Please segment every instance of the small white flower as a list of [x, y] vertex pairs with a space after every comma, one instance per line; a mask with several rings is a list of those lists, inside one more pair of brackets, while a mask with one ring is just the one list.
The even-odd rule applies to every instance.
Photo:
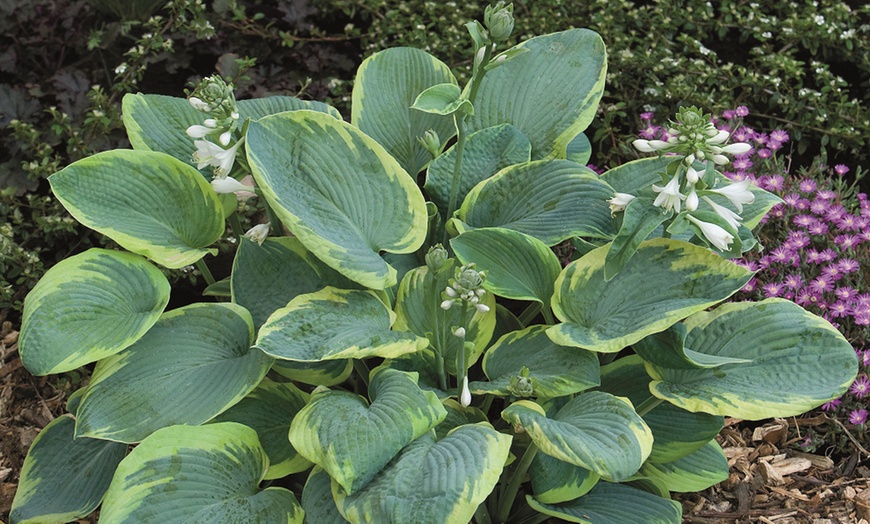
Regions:
[[755, 198], [754, 194], [749, 190], [750, 180], [746, 179], [741, 181], [732, 183], [725, 187], [711, 190], [710, 191], [721, 195], [727, 198], [737, 209], [739, 214], [743, 212], [743, 204], [748, 204], [754, 202]]
[[729, 154], [740, 155], [747, 153], [751, 149], [751, 145], [747, 143], [733, 143], [722, 148], [722, 151]]
[[467, 375], [463, 377], [463, 383], [462, 390], [460, 398], [460, 402], [463, 407], [467, 407], [471, 404], [471, 400], [472, 400], [470, 391], [468, 385], [468, 379]]
[[700, 228], [703, 235], [709, 242], [722, 251], [727, 251], [734, 239], [733, 235], [723, 228], [715, 224], [699, 220], [690, 215], [685, 215], [689, 220]]
[[742, 217], [736, 213], [725, 207], [717, 204], [709, 198], [705, 196], [703, 198], [707, 204], [709, 204], [714, 211], [734, 228], [738, 230]]
[[712, 157], [713, 162], [718, 165], [725, 165], [729, 163], [730, 161], [726, 156], [719, 154], [713, 154]]
[[610, 208], [612, 214], [623, 211], [626, 207], [626, 206], [636, 197], [630, 194], [617, 192], [614, 197], [609, 200]]
[[453, 335], [457, 337], [461, 338], [465, 337], [466, 333], [466, 331], [464, 327], [458, 327], [453, 331]]
[[197, 161], [197, 168], [201, 169], [207, 166], [211, 166], [215, 168], [215, 174], [220, 177], [224, 177], [228, 175], [232, 169], [238, 150], [244, 140], [244, 138], [228, 149], [224, 149], [218, 145], [206, 140], [197, 140], [193, 142], [197, 149], [193, 154], [194, 161]]
[[211, 185], [216, 193], [223, 194], [233, 193], [239, 191], [251, 191], [252, 187], [243, 184], [233, 178], [229, 177], [219, 178], [221, 177], [216, 177], [212, 180]]
[[449, 310], [453, 305], [455, 303], [455, 299], [451, 299], [449, 300], [445, 300], [441, 303], [440, 307], [445, 310]]
[[256, 241], [260, 246], [264, 242], [268, 235], [270, 231], [270, 224], [260, 224], [253, 227], [243, 235], [253, 241]]
[[231, 131], [226, 131], [220, 135], [219, 140], [220, 144], [224, 146], [228, 146], [232, 137], [232, 135]]
[[186, 129], [186, 134], [192, 138], [200, 139], [210, 134], [215, 132], [215, 129], [202, 125], [192, 125]]
[[692, 166], [688, 166], [686, 176], [687, 182], [692, 185], [696, 184], [700, 178], [700, 173], [693, 168]]
[[680, 193], [679, 173], [677, 173], [666, 186], [662, 187], [654, 184], [652, 187], [654, 192], [659, 193], [653, 205], [669, 210], [673, 208], [678, 214], [680, 210], [681, 202], [686, 197]]
[[490, 311], [490, 309], [487, 305], [478, 303], [480, 304], [475, 304], [475, 307], [479, 313], [486, 313]]
[[200, 99], [196, 97], [190, 97], [188, 100], [191, 106], [198, 110], [203, 112], [207, 112], [211, 111], [212, 107]]
[[699, 203], [699, 198], [697, 193], [694, 188], [689, 194], [686, 199], [686, 209], [689, 211], [696, 211]]
[[[714, 136], [706, 140], [706, 143], [712, 145], [717, 145], [723, 143], [730, 135], [729, 131], [721, 130], [715, 132]], [[714, 127], [712, 131], [715, 131]]]

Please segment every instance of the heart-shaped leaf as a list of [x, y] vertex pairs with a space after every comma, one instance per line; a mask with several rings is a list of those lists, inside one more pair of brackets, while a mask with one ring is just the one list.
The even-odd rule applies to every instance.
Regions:
[[437, 442], [433, 431], [425, 434], [405, 447], [393, 461], [359, 492], [348, 495], [333, 487], [333, 495], [342, 514], [352, 523], [381, 522], [433, 524], [466, 523], [470, 521], [476, 510], [496, 485], [510, 450], [511, 437], [496, 431], [487, 423], [460, 426]]
[[355, 493], [365, 486], [403, 447], [436, 426], [447, 414], [435, 394], [418, 388], [416, 374], [403, 372], [385, 367], [379, 367], [372, 371], [369, 384], [370, 406], [363, 398], [348, 392], [318, 388], [312, 394], [308, 405], [299, 412], [292, 422], [289, 434], [290, 441], [299, 453], [328, 472], [348, 493]]
[[[689, 410], [756, 420], [777, 416], [791, 416], [806, 412], [845, 393], [858, 371], [857, 358], [850, 344], [829, 322], [812, 314], [790, 301], [782, 299], [768, 299], [757, 303], [747, 302], [726, 304], [713, 311], [697, 313], [685, 321], [688, 332], [685, 344], [699, 353], [750, 361], [722, 365], [714, 368], [672, 369], [647, 364], [647, 370], [654, 379], [650, 387], [654, 395]], [[811, 366], [802, 364], [812, 362]]]
[[550, 418], [540, 406], [530, 401], [517, 401], [502, 412], [502, 418], [515, 425], [521, 425], [542, 452], [566, 462], [588, 469], [609, 480], [624, 480], [635, 474], [650, 453], [653, 441], [652, 433], [627, 399], [596, 391], [582, 393], [570, 400]]
[[282, 221], [305, 246], [321, 260], [347, 277], [370, 288], [383, 289], [396, 285], [396, 271], [381, 258], [379, 252], [408, 253], [416, 251], [425, 239], [427, 231], [427, 213], [424, 199], [414, 180], [381, 145], [355, 127], [324, 114], [311, 111], [293, 111], [265, 117], [251, 124], [247, 134], [248, 160], [258, 185], [269, 204]]
[[534, 498], [541, 503], [556, 504], [573, 500], [586, 494], [595, 486], [600, 478], [597, 474], [586, 469], [560, 460], [542, 453], [537, 453], [530, 466], [529, 473]]
[[194, 263], [208, 253], [216, 254], [216, 250], [207, 248], [224, 234], [224, 212], [218, 196], [196, 169], [166, 154], [146, 151], [115, 150], [99, 153], [76, 162], [48, 178], [54, 194], [72, 216], [82, 224], [107, 236], [129, 251], [143, 255], [168, 268], [180, 268]]
[[265, 524], [302, 524], [303, 512], [292, 492], [280, 487], [258, 488], [268, 467], [268, 457], [260, 445], [254, 430], [241, 424], [226, 422], [201, 426], [173, 426], [159, 430], [143, 441], [119, 465], [105, 498], [100, 515], [100, 522], [106, 524], [133, 522], [144, 524], [178, 524], [194, 522], [255, 522]]
[[396, 316], [373, 291], [347, 290], [327, 287], [320, 291], [297, 296], [287, 306], [276, 311], [259, 330], [256, 347], [268, 354], [280, 359], [307, 362], [374, 357], [392, 358], [421, 350], [429, 344], [428, 340], [405, 331], [391, 331], [390, 328]]
[[451, 222], [461, 232], [471, 228], [500, 227], [516, 230], [534, 237], [551, 246], [574, 236], [583, 236], [599, 238], [611, 238], [616, 232], [607, 201], [614, 193], [613, 189], [587, 167], [565, 160], [546, 160], [515, 165], [505, 168], [494, 176], [480, 183], [469, 192], [458, 212], [458, 219]]
[[712, 439], [702, 448], [684, 457], [668, 463], [654, 463], [650, 461], [646, 462], [640, 470], [638, 476], [651, 478], [663, 482], [669, 492], [695, 492], [704, 490], [727, 479], [729, 472], [728, 461], [720, 445]]
[[605, 258], [610, 245], [593, 250], [565, 268], [556, 282], [552, 306], [554, 313], [563, 323], [550, 328], [548, 334], [556, 344], [580, 347], [594, 351], [608, 353], [617, 352], [649, 335], [666, 329], [688, 315], [705, 309], [735, 293], [752, 277], [751, 272], [703, 248], [672, 239], [654, 239], [642, 243], [636, 253], [619, 273], [610, 282], [604, 279]]
[[123, 351], [98, 363], [77, 413], [76, 436], [88, 436], [130, 443], [140, 441], [160, 428], [176, 424], [196, 425], [205, 422], [239, 401], [260, 382], [272, 363], [272, 359], [257, 349], [252, 349], [253, 327], [250, 314], [239, 306], [228, 303], [203, 303], [188, 306], [168, 312], [137, 342]]
[[517, 231], [501, 228], [483, 228], [468, 231], [450, 241], [451, 246], [462, 263], [475, 263], [478, 270], [487, 271], [487, 278], [484, 284], [485, 289], [499, 296], [517, 300], [535, 300], [549, 307], [553, 292], [553, 284], [561, 271], [562, 267], [555, 255], [546, 244], [535, 238]]
[[19, 345], [22, 362], [31, 373], [41, 375], [69, 371], [119, 352], [140, 338], [157, 320], [169, 301], [170, 286], [165, 276], [155, 267], [139, 256], [121, 252], [94, 248], [55, 264], [26, 296]]
[[599, 482], [589, 493], [573, 501], [557, 505], [540, 503], [530, 496], [526, 497], [527, 502], [536, 511], [571, 522], [583, 524], [680, 524], [682, 520], [682, 506], [678, 503], [626, 485], [606, 482]]
[[428, 88], [418, 95], [411, 107], [414, 109], [428, 113], [440, 115], [450, 115], [458, 111], [469, 114], [473, 113], [473, 108], [470, 102], [466, 99], [461, 98], [461, 89], [454, 83], [443, 83]]
[[604, 89], [606, 66], [606, 53], [604, 43], [595, 32], [585, 29], [572, 29], [529, 39], [516, 46], [529, 51], [513, 56], [510, 60], [487, 73], [480, 83], [475, 102], [475, 114], [470, 120], [470, 128], [474, 131], [510, 122], [532, 140], [532, 159], [565, 158], [567, 145], [579, 133], [585, 130], [594, 117]]
[[363, 61], [357, 72], [352, 94], [352, 124], [377, 141], [395, 158], [406, 172], [414, 177], [433, 157], [417, 140], [428, 130], [434, 130], [444, 144], [456, 133], [452, 117], [426, 113], [412, 108], [417, 97], [428, 88], [441, 84], [457, 84], [448, 66], [427, 52], [415, 48], [397, 47], [378, 52]]
[[597, 356], [591, 352], [576, 348], [560, 346], [552, 342], [546, 335], [547, 326], [533, 326], [522, 330], [510, 333], [502, 337], [488, 349], [483, 360], [483, 369], [490, 382], [471, 382], [470, 389], [477, 394], [489, 393], [506, 396], [520, 394], [511, 383], [517, 380], [525, 367], [528, 372], [529, 378], [535, 386], [531, 396], [552, 398], [570, 395], [599, 385], [599, 364]]
[[15, 523], [38, 522], [69, 522], [87, 516], [99, 505], [111, 481], [116, 468], [126, 454], [126, 445], [102, 440], [83, 438], [74, 439], [75, 422], [72, 416], [64, 415], [51, 421], [39, 434], [33, 442], [24, 461], [17, 490], [9, 515], [10, 521]]
[[269, 468], [264, 478], [269, 480], [304, 471], [310, 467], [311, 463], [299, 455], [289, 443], [287, 437], [291, 422], [296, 413], [306, 405], [309, 395], [289, 383], [280, 383], [264, 378], [256, 388], [236, 404], [213, 419], [213, 423], [228, 422], [236, 422], [254, 429], [269, 459]]
[[331, 488], [332, 479], [326, 471], [316, 465], [312, 470], [303, 489], [301, 503], [305, 513], [304, 524], [346, 524], [347, 522], [336, 507]]

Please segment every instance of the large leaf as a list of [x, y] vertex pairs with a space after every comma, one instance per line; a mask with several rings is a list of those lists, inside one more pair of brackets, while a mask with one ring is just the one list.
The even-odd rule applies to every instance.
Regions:
[[673, 211], [664, 211], [660, 208], [653, 205], [654, 199], [646, 197], [640, 197], [632, 200], [626, 207], [623, 213], [621, 227], [612, 242], [606, 256], [604, 270], [605, 279], [610, 280], [624, 267], [635, 253], [640, 244], [657, 228], [673, 216]]
[[258, 384], [270, 367], [272, 359], [256, 349], [252, 349], [253, 327], [250, 314], [239, 306], [227, 303], [209, 303], [192, 305], [165, 313], [149, 332], [127, 349], [98, 363], [77, 413], [76, 435], [108, 439], [123, 442], [138, 442], [158, 429], [175, 424], [199, 425], [237, 403]]
[[62, 522], [72, 521], [90, 514], [100, 503], [111, 481], [116, 468], [126, 454], [126, 445], [108, 441], [85, 438], [74, 439], [75, 420], [70, 416], [64, 415], [50, 422], [33, 441], [23, 465], [18, 486], [9, 515], [11, 523]]
[[534, 498], [541, 503], [555, 504], [572, 500], [584, 495], [595, 486], [600, 478], [597, 474], [586, 469], [560, 460], [542, 453], [537, 453], [532, 462], [529, 469], [529, 475]]
[[269, 468], [264, 478], [269, 480], [304, 471], [310, 467], [311, 463], [299, 455], [288, 441], [287, 436], [291, 422], [296, 413], [306, 405], [309, 395], [289, 383], [280, 383], [264, 378], [256, 388], [244, 398], [224, 412], [214, 418], [212, 422], [237, 422], [254, 429], [269, 459]]
[[661, 183], [662, 175], [666, 170], [668, 165], [682, 157], [658, 156], [656, 157], [645, 158], [625, 163], [607, 171], [601, 175], [601, 179], [608, 183], [616, 192], [631, 194], [637, 197], [648, 197], [655, 198], [656, 194], [652, 189], [652, 184]]
[[469, 387], [477, 394], [488, 393], [506, 396], [518, 394], [512, 386], [512, 380], [519, 376], [525, 366], [534, 385], [534, 390], [531, 396], [553, 398], [569, 395], [583, 391], [599, 384], [599, 364], [597, 356], [591, 352], [576, 348], [560, 346], [552, 342], [546, 335], [547, 326], [534, 326], [510, 333], [502, 337], [488, 349], [483, 360], [483, 369], [490, 382], [472, 382]]
[[484, 284], [485, 289], [499, 296], [517, 300], [535, 300], [548, 307], [553, 293], [553, 285], [562, 268], [557, 258], [547, 245], [535, 238], [517, 231], [501, 228], [484, 228], [467, 231], [449, 242], [462, 263], [475, 263], [478, 270], [487, 271], [487, 278]]
[[607, 201], [614, 195], [613, 189], [588, 168], [567, 160], [545, 160], [511, 166], [475, 186], [468, 194], [458, 212], [458, 221], [454, 218], [452, 222], [460, 232], [471, 228], [500, 227], [516, 230], [534, 237], [551, 246], [573, 236], [585, 236], [599, 238], [611, 238], [616, 232]]
[[41, 375], [68, 371], [117, 353], [140, 338], [157, 320], [169, 301], [170, 287], [165, 275], [138, 255], [94, 248], [62, 261], [48, 271], [26, 297], [19, 346], [22, 362], [31, 373]]
[[233, 300], [250, 311], [254, 321], [255, 328], [259, 329], [269, 316], [298, 295], [317, 291], [329, 285], [340, 287], [353, 287], [357, 286], [318, 260], [294, 237], [283, 237], [267, 238], [262, 245], [243, 237], [236, 253], [230, 282]]
[[305, 513], [304, 524], [346, 524], [347, 522], [336, 506], [332, 493], [331, 484], [332, 480], [328, 473], [320, 467], [315, 466], [309, 475], [303, 489], [301, 503]]
[[521, 425], [542, 452], [565, 462], [588, 469], [608, 480], [624, 480], [636, 473], [650, 453], [653, 441], [652, 433], [627, 399], [600, 392], [595, 391], [582, 393], [570, 400], [550, 418], [539, 405], [525, 400], [516, 402], [502, 412], [502, 418], [515, 425]]
[[241, 424], [227, 422], [196, 427], [188, 426], [172, 426], [157, 431], [135, 448], [121, 463], [106, 494], [100, 516], [101, 524], [129, 523], [142, 524], [179, 524], [195, 522], [282, 524], [302, 524], [303, 512], [292, 492], [280, 487], [257, 488], [268, 468], [268, 457], [259, 442], [255, 431]]
[[434, 393], [422, 391], [418, 386], [416, 374], [406, 373], [385, 367], [379, 367], [372, 371], [369, 384], [370, 406], [363, 398], [348, 392], [318, 388], [312, 394], [308, 405], [299, 412], [292, 422], [289, 434], [290, 441], [299, 453], [328, 472], [348, 493], [355, 493], [365, 486], [404, 446], [427, 432], [445, 418], [447, 413]]
[[408, 332], [389, 330], [396, 316], [372, 291], [356, 290], [344, 290], [328, 287], [320, 291], [298, 296], [288, 303], [286, 307], [276, 311], [259, 330], [256, 347], [279, 359], [303, 362], [314, 362], [324, 360], [358, 359], [376, 356], [390, 358], [418, 351], [428, 346], [428, 340]]
[[[192, 155], [195, 150], [194, 139], [186, 135], [186, 129], [193, 125], [201, 125], [208, 115], [193, 108], [185, 98], [139, 93], [141, 94], [125, 94], [122, 103], [123, 118], [128, 137], [134, 149], [167, 153], [180, 160], [195, 166]], [[308, 109], [327, 113], [336, 118], [341, 118], [337, 110], [321, 102], [305, 101], [290, 96], [276, 96], [267, 98], [237, 101], [237, 107], [242, 121], [248, 118], [255, 120], [268, 115], [291, 110]]]
[[532, 147], [532, 158], [565, 158], [567, 146], [576, 135], [585, 130], [594, 117], [604, 89], [606, 68], [606, 53], [604, 43], [595, 32], [585, 29], [573, 29], [528, 39], [515, 47], [528, 51], [512, 57], [509, 61], [488, 72], [481, 82], [475, 101], [475, 112], [470, 121], [470, 129], [478, 130], [510, 122], [531, 139]]
[[396, 284], [396, 271], [380, 257], [379, 252], [407, 253], [416, 251], [426, 238], [427, 214], [424, 200], [414, 180], [382, 146], [356, 128], [322, 113], [310, 111], [294, 111], [266, 117], [250, 125], [247, 137], [248, 158], [254, 177], [271, 207], [299, 240], [321, 260], [347, 277], [368, 287], [382, 289]]
[[114, 150], [96, 154], [78, 161], [48, 178], [54, 194], [74, 218], [86, 226], [107, 236], [129, 251], [143, 255], [168, 268], [180, 268], [193, 263], [209, 253], [216, 254], [216, 250], [207, 248], [224, 234], [224, 213], [217, 195], [207, 182], [195, 169], [164, 153], [124, 150]]
[[776, 416], [791, 416], [806, 412], [845, 393], [858, 371], [856, 355], [850, 344], [829, 322], [812, 314], [790, 301], [782, 299], [769, 299], [757, 303], [747, 302], [726, 304], [713, 311], [697, 313], [686, 320], [687, 334], [685, 345], [698, 353], [744, 360], [711, 368], [673, 369], [647, 364], [647, 370], [654, 380], [650, 387], [654, 395], [689, 410], [756, 420]]
[[672, 239], [654, 239], [642, 243], [636, 253], [612, 280], [606, 281], [604, 277], [605, 258], [610, 246], [606, 245], [592, 251], [565, 268], [556, 282], [553, 303], [553, 312], [563, 323], [550, 328], [548, 334], [557, 344], [580, 347], [599, 352], [617, 352], [649, 335], [666, 329], [688, 315], [705, 309], [726, 298], [741, 288], [751, 277], [751, 272], [703, 248]]
[[626, 485], [603, 482], [599, 482], [589, 493], [573, 501], [557, 505], [540, 503], [530, 496], [526, 497], [527, 502], [536, 511], [571, 522], [583, 524], [680, 524], [682, 520], [682, 507], [678, 502], [666, 499]]
[[[531, 145], [528, 138], [515, 127], [509, 124], [503, 124], [471, 133], [466, 139], [460, 172], [460, 181], [456, 205], [460, 204], [471, 189], [480, 182], [492, 176], [505, 167], [530, 161]], [[452, 187], [456, 154], [455, 145], [432, 161], [426, 172], [425, 190], [446, 220], [446, 214]]]
[[344, 360], [327, 360], [316, 362], [305, 362], [277, 360], [272, 364], [272, 370], [281, 375], [294, 381], [306, 384], [328, 386], [336, 385], [345, 381], [353, 371], [353, 362], [351, 358]]
[[362, 62], [357, 72], [352, 94], [352, 123], [383, 146], [399, 163], [405, 171], [414, 176], [431, 160], [431, 155], [417, 139], [430, 129], [436, 132], [443, 144], [456, 133], [452, 117], [428, 113], [411, 108], [419, 94], [437, 84], [457, 83], [448, 66], [425, 51], [413, 48], [400, 47], [385, 50], [374, 54]]
[[333, 492], [337, 505], [347, 519], [354, 524], [373, 522], [388, 524], [467, 524], [479, 506], [496, 485], [510, 450], [511, 437], [496, 431], [486, 422], [478, 424], [460, 426], [438, 442], [433, 432], [427, 433], [404, 448], [397, 457], [362, 490], [350, 496], [336, 489], [337, 483], [333, 484]]
[[727, 479], [729, 472], [728, 462], [722, 449], [716, 441], [712, 440], [702, 448], [686, 456], [669, 463], [654, 463], [650, 461], [646, 462], [640, 470], [638, 476], [651, 478], [663, 482], [670, 492], [694, 492], [704, 490]]

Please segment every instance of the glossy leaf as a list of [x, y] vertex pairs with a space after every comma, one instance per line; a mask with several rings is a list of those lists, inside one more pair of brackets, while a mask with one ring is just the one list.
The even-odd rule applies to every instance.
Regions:
[[540, 503], [530, 496], [526, 497], [527, 502], [536, 511], [571, 522], [583, 524], [680, 524], [682, 520], [682, 507], [678, 502], [666, 499], [626, 485], [606, 482], [599, 482], [589, 493], [573, 501], [557, 505]]
[[379, 252], [409, 253], [416, 251], [426, 238], [427, 213], [424, 200], [414, 180], [382, 146], [356, 128], [322, 113], [307, 111], [294, 111], [266, 117], [250, 125], [247, 136], [248, 159], [255, 179], [268, 203], [286, 226], [318, 258], [350, 279], [375, 289], [391, 288], [396, 282], [396, 271], [380, 257]]
[[280, 487], [258, 488], [268, 467], [268, 457], [260, 445], [255, 430], [240, 424], [226, 422], [196, 427], [188, 426], [172, 426], [157, 431], [135, 448], [120, 464], [107, 493], [100, 514], [100, 524], [132, 523], [141, 524], [178, 524], [194, 522], [255, 522], [265, 524], [302, 524], [303, 512], [292, 492]]
[[54, 194], [72, 216], [82, 224], [107, 236], [129, 251], [145, 256], [168, 268], [179, 268], [192, 264], [209, 253], [216, 254], [216, 250], [208, 247], [223, 235], [225, 226], [222, 206], [217, 195], [203, 177], [195, 169], [164, 153], [122, 150], [114, 150], [96, 154], [76, 162], [48, 178]]
[[604, 268], [608, 245], [596, 249], [566, 267], [555, 284], [553, 312], [563, 323], [550, 328], [547, 334], [559, 345], [574, 346], [605, 353], [617, 352], [649, 335], [666, 329], [688, 315], [705, 309], [726, 298], [741, 288], [752, 276], [751, 272], [703, 248], [680, 241], [668, 239], [654, 239], [642, 243], [636, 253], [614, 279], [605, 281]]
[[239, 306], [227, 303], [205, 303], [191, 305], [165, 313], [149, 332], [127, 349], [98, 363], [77, 413], [76, 435], [100, 438], [130, 443], [139, 441], [161, 428], [176, 424], [198, 425], [214, 417], [239, 401], [259, 383], [271, 365], [272, 359], [257, 349], [252, 349], [253, 327], [250, 314]]
[[729, 474], [728, 461], [720, 445], [712, 440], [699, 450], [693, 453], [669, 463], [655, 463], [647, 461], [638, 473], [639, 476], [648, 477], [663, 482], [669, 491], [683, 493], [701, 491], [706, 489], [727, 479]]
[[170, 285], [162, 272], [139, 256], [122, 252], [93, 248], [85, 252], [62, 261], [50, 268], [26, 297], [19, 346], [22, 363], [32, 374], [41, 375], [69, 371], [119, 352], [140, 338], [157, 320], [169, 301]]

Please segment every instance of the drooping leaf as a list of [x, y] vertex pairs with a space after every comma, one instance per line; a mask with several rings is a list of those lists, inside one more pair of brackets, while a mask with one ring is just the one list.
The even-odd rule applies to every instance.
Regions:
[[624, 480], [635, 474], [650, 453], [653, 441], [652, 433], [627, 399], [596, 391], [582, 393], [570, 400], [550, 418], [540, 406], [532, 402], [524, 400], [516, 402], [502, 412], [502, 418], [515, 425], [521, 425], [542, 452], [565, 462], [588, 469], [608, 480]]
[[607, 201], [614, 195], [613, 189], [604, 182], [589, 168], [566, 160], [543, 160], [510, 166], [474, 187], [468, 194], [458, 212], [458, 219], [453, 219], [453, 223], [460, 233], [471, 228], [500, 227], [516, 230], [534, 237], [551, 246], [573, 236], [586, 236], [598, 238], [611, 238], [616, 232]]
[[276, 358], [301, 362], [315, 362], [323, 360], [338, 360], [373, 357], [393, 358], [404, 354], [418, 351], [428, 346], [428, 340], [405, 331], [392, 331], [390, 327], [397, 316], [371, 291], [359, 290], [343, 290], [331, 287], [327, 287], [319, 291], [298, 296], [273, 314], [259, 330], [256, 347]]
[[460, 261], [465, 264], [474, 262], [479, 270], [488, 272], [484, 285], [485, 289], [499, 296], [517, 300], [534, 300], [548, 306], [553, 293], [553, 285], [562, 268], [557, 258], [547, 245], [533, 237], [513, 230], [501, 228], [482, 228], [466, 232], [452, 239], [450, 243]]
[[432, 86], [419, 93], [411, 107], [416, 110], [438, 115], [450, 115], [458, 111], [469, 114], [473, 113], [473, 108], [470, 102], [466, 99], [461, 98], [461, 90], [457, 84], [448, 82]]
[[157, 320], [169, 301], [170, 286], [165, 276], [155, 267], [139, 256], [122, 252], [94, 248], [63, 261], [50, 268], [26, 297], [19, 343], [19, 350], [23, 365], [33, 374], [40, 375], [69, 371], [119, 352], [140, 338]]
[[477, 508], [495, 487], [510, 450], [511, 437], [496, 431], [487, 422], [461, 426], [437, 442], [434, 432], [428, 432], [405, 447], [393, 461], [361, 490], [351, 495], [344, 494], [333, 482], [333, 493], [337, 505], [348, 520], [355, 524], [374, 522], [382, 523], [465, 524], [469, 522]]
[[266, 117], [250, 125], [247, 136], [248, 159], [255, 179], [265, 198], [283, 222], [316, 257], [350, 279], [375, 289], [391, 288], [396, 282], [396, 271], [380, 257], [379, 252], [409, 253], [414, 251], [425, 241], [427, 217], [425, 202], [415, 182], [382, 146], [356, 128], [322, 113], [307, 111], [294, 111]]
[[130, 443], [139, 441], [161, 428], [175, 424], [197, 425], [207, 421], [239, 401], [260, 382], [272, 363], [272, 359], [258, 350], [250, 347], [253, 339], [253, 324], [249, 313], [239, 306], [228, 303], [201, 303], [169, 311], [137, 342], [123, 351], [98, 363], [77, 413], [76, 436], [87, 436]]
[[529, 378], [534, 379], [534, 391], [533, 396], [551, 398], [569, 395], [583, 391], [599, 384], [599, 364], [597, 356], [591, 352], [577, 348], [560, 346], [552, 342], [546, 335], [547, 326], [532, 326], [523, 330], [510, 333], [502, 337], [486, 351], [483, 361], [483, 369], [490, 381], [471, 382], [470, 387], [475, 394], [487, 393], [505, 396], [516, 395], [511, 386], [511, 380], [520, 375], [523, 366], [529, 371]]
[[475, 113], [469, 122], [472, 131], [507, 123], [517, 126], [532, 142], [532, 159], [565, 158], [567, 146], [572, 139], [585, 129], [593, 119], [604, 89], [606, 66], [606, 53], [604, 43], [595, 32], [585, 29], [573, 29], [532, 38], [515, 47], [529, 50], [514, 56], [507, 62], [488, 72], [482, 79], [475, 101]]
[[644, 464], [638, 473], [639, 476], [648, 477], [663, 482], [670, 492], [694, 492], [704, 490], [727, 479], [729, 472], [728, 462], [720, 446], [715, 440], [711, 440], [702, 448], [684, 457], [668, 463], [654, 463], [649, 461]]
[[328, 473], [320, 467], [315, 466], [309, 475], [302, 492], [301, 503], [305, 513], [304, 524], [346, 524], [347, 522], [337, 508], [332, 494], [331, 479]]
[[560, 460], [543, 453], [536, 453], [529, 470], [529, 475], [534, 498], [539, 502], [549, 504], [556, 504], [573, 500], [586, 494], [595, 486], [600, 478], [597, 474], [586, 469]]
[[33, 442], [24, 461], [17, 490], [9, 515], [10, 521], [14, 523], [63, 522], [73, 521], [86, 516], [96, 509], [109, 486], [116, 468], [126, 454], [126, 445], [108, 441], [86, 438], [73, 438], [75, 422], [72, 416], [64, 415], [50, 422], [40, 433]]
[[72, 216], [82, 224], [107, 236], [129, 251], [145, 256], [168, 268], [179, 268], [192, 264], [209, 253], [216, 254], [216, 250], [208, 247], [224, 234], [224, 214], [218, 196], [197, 170], [166, 154], [146, 151], [115, 150], [99, 153], [76, 162], [48, 178], [54, 194]]
[[415, 176], [431, 159], [431, 154], [417, 141], [430, 129], [436, 132], [443, 144], [456, 133], [452, 117], [426, 113], [412, 108], [416, 99], [424, 90], [439, 84], [456, 84], [455, 78], [447, 65], [423, 50], [404, 47], [398, 47], [377, 52], [362, 62], [357, 72], [352, 94], [352, 123], [367, 135], [373, 138], [385, 148], [411, 176]]
[[302, 524], [303, 512], [292, 492], [279, 486], [260, 490], [258, 486], [268, 468], [268, 457], [259, 443], [255, 430], [241, 424], [225, 422], [200, 426], [172, 426], [157, 431], [142, 442], [119, 465], [105, 498], [100, 515], [100, 523], [177, 524], [196, 522], [255, 522], [265, 524]]
[[262, 446], [269, 459], [269, 468], [264, 477], [267, 480], [279, 478], [308, 469], [312, 464], [297, 453], [288, 440], [287, 436], [291, 422], [296, 413], [304, 407], [307, 402], [309, 395], [289, 383], [280, 383], [264, 378], [256, 388], [236, 404], [213, 419], [213, 423], [228, 422], [236, 422], [254, 429]]
[[589, 493], [573, 501], [557, 505], [540, 503], [530, 496], [526, 497], [527, 502], [536, 511], [571, 522], [583, 524], [680, 524], [682, 520], [682, 507], [678, 502], [666, 499], [626, 485], [606, 482], [599, 482]]
[[790, 416], [803, 413], [842, 395], [854, 379], [858, 371], [856, 355], [850, 344], [829, 322], [812, 314], [790, 301], [782, 299], [769, 299], [757, 302], [727, 303], [713, 311], [696, 313], [685, 321], [688, 332], [685, 345], [702, 354], [738, 359], [742, 361], [711, 368], [673, 369], [647, 364], [647, 370], [654, 379], [650, 387], [654, 395], [689, 410], [756, 420], [776, 416]]
[[321, 467], [349, 493], [355, 493], [365, 486], [402, 448], [437, 425], [446, 415], [446, 411], [433, 393], [418, 388], [416, 375], [380, 366], [371, 372], [369, 385], [370, 405], [361, 397], [348, 392], [318, 388], [312, 393], [309, 403], [294, 418], [289, 433], [290, 441], [301, 455]]
[[566, 267], [555, 284], [552, 312], [563, 322], [549, 329], [548, 334], [555, 343], [579, 347], [600, 352], [617, 352], [649, 335], [666, 329], [688, 315], [705, 309], [729, 296], [741, 288], [753, 273], [703, 248], [672, 239], [654, 239], [642, 243], [636, 253], [612, 281], [604, 278], [605, 259], [609, 245], [594, 250]]

